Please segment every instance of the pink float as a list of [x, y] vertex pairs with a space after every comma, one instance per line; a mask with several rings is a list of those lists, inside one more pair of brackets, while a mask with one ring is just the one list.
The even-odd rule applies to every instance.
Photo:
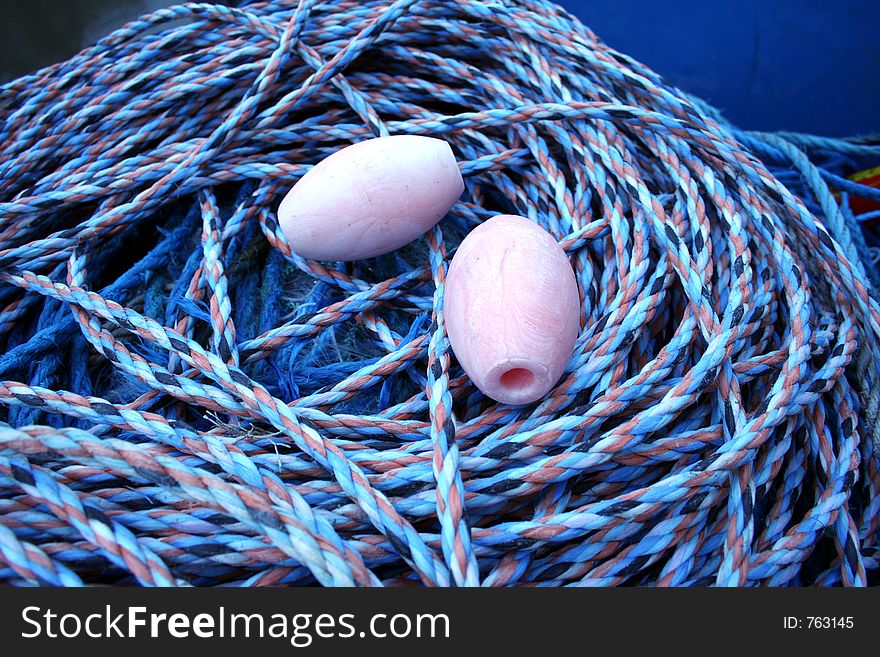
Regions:
[[307, 259], [336, 261], [365, 259], [393, 251], [422, 235], [442, 219], [462, 193], [464, 186], [455, 158], [449, 144], [443, 140], [420, 136], [400, 135], [367, 140], [341, 149], [320, 162], [299, 180], [281, 202], [278, 212], [279, 223], [294, 252]]
[[561, 376], [572, 353], [580, 324], [580, 302], [576, 280], [567, 256], [552, 236], [536, 224], [520, 216], [500, 215], [489, 219], [466, 236], [452, 260], [447, 277], [444, 306], [449, 341], [457, 359], [475, 385], [486, 395], [502, 403], [521, 404], [532, 402], [546, 395]]

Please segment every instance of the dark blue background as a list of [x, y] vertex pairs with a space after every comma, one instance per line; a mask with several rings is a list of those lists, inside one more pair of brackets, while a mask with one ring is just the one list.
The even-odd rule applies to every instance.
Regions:
[[[561, 0], [562, 4], [578, 16], [609, 44], [643, 61], [678, 86], [715, 104], [735, 123], [745, 128], [769, 130], [796, 130], [828, 135], [843, 135], [880, 132], [880, 0]], [[8, 79], [70, 56], [83, 46], [135, 16], [171, 2], [159, 0], [0, 0], [0, 79]]]
[[610, 45], [637, 58], [683, 89], [702, 97], [723, 110], [725, 116], [744, 128], [767, 130], [795, 130], [835, 136], [880, 132], [880, 0], [747, 0], [716, 2], [709, 0], [561, 0], [563, 4]]

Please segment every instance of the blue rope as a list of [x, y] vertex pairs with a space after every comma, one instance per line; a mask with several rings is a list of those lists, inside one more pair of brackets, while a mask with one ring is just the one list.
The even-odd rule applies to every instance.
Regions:
[[[879, 201], [880, 193], [847, 178], [880, 162], [876, 141], [740, 131], [708, 105], [671, 87], [644, 65], [610, 48], [567, 12], [544, 0], [298, 1], [221, 5], [193, 3], [161, 9], [115, 31], [71, 59], [0, 86], [0, 581], [17, 585], [137, 584], [167, 586], [357, 585], [496, 586], [862, 586], [878, 583], [880, 544], [880, 308], [877, 301], [880, 213], [853, 211], [852, 196]], [[526, 216], [553, 234], [572, 261], [582, 301], [581, 331], [563, 377], [543, 400], [520, 408], [496, 404], [472, 385], [450, 351], [444, 320], [445, 269], [460, 240], [479, 223], [500, 212]], [[467, 188], [440, 226], [396, 253], [360, 263], [320, 263], [299, 258], [278, 228], [275, 211], [283, 194], [317, 162], [348, 143], [391, 134], [434, 135], [451, 142]]]

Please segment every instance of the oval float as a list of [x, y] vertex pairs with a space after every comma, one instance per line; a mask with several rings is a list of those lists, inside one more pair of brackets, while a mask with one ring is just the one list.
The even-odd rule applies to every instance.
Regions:
[[278, 212], [279, 223], [294, 252], [308, 260], [358, 260], [390, 252], [412, 241], [430, 229], [446, 214], [462, 193], [464, 186], [451, 146], [443, 140], [422, 136], [399, 135], [366, 140], [341, 149], [321, 161], [298, 181], [281, 202]]
[[522, 405], [543, 397], [558, 380], [571, 356], [580, 325], [580, 301], [574, 272], [565, 253], [552, 236], [532, 221], [515, 215], [500, 215], [489, 219], [465, 237], [452, 260], [446, 281], [445, 308], [447, 331], [451, 346], [459, 362], [473, 382], [484, 394], [502, 403]]

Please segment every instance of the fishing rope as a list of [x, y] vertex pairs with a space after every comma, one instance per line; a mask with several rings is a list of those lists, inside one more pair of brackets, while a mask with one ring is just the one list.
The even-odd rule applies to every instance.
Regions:
[[[526, 585], [784, 585], [861, 586], [879, 581], [880, 311], [876, 298], [876, 212], [855, 216], [847, 200], [854, 193], [880, 197], [845, 178], [855, 164], [880, 162], [880, 147], [863, 141], [741, 131], [637, 62], [607, 46], [570, 14], [543, 0], [302, 1], [222, 5], [194, 3], [165, 8], [133, 21], [74, 57], [0, 87], [0, 581], [18, 585]], [[525, 216], [550, 231], [571, 258], [582, 302], [581, 332], [563, 377], [543, 400], [526, 406], [503, 406], [482, 395], [463, 373], [447, 343], [443, 308], [447, 266], [464, 234], [501, 212]], [[432, 135], [451, 142], [467, 186], [462, 198], [432, 232], [396, 253], [357, 263], [319, 263], [297, 257], [276, 223], [278, 202], [315, 163], [353, 141], [392, 134]]]

